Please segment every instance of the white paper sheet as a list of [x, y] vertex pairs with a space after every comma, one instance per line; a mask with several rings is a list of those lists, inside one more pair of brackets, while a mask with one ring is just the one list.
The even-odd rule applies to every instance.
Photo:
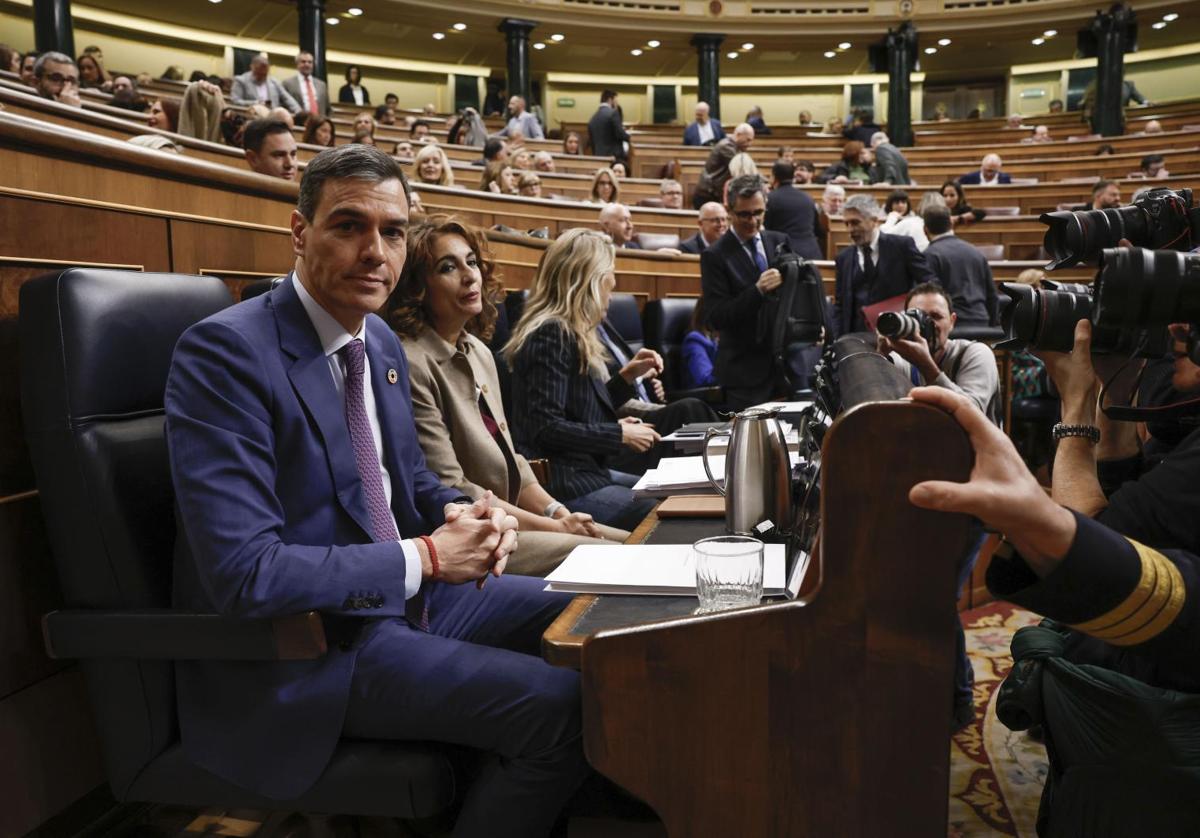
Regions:
[[[558, 567], [546, 577], [546, 590], [572, 593], [666, 595], [694, 596], [696, 592], [695, 560], [691, 545], [625, 545], [617, 546], [585, 545], [576, 547]], [[777, 596], [785, 593], [785, 546], [780, 544], [767, 544], [764, 550], [764, 596]]]

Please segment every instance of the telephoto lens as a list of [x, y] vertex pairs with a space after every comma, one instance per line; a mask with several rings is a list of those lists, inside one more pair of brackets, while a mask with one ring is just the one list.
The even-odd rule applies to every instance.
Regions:
[[879, 334], [890, 339], [914, 340], [919, 336], [925, 337], [926, 341], [932, 344], [934, 331], [932, 321], [925, 312], [919, 309], [912, 309], [902, 312], [887, 312], [880, 314], [876, 324], [876, 329]]
[[1152, 250], [1141, 248], [1113, 248], [1103, 250], [1100, 259], [1101, 268], [1096, 281], [1096, 325], [1126, 329], [1165, 326], [1174, 323], [1200, 323], [1200, 254], [1166, 250]]
[[1044, 248], [1053, 260], [1045, 268], [1052, 270], [1081, 263], [1096, 264], [1103, 249], [1117, 247], [1121, 239], [1127, 240], [1135, 247], [1189, 251], [1200, 234], [1200, 209], [1192, 206], [1193, 197], [1190, 189], [1150, 189], [1131, 205], [1114, 209], [1052, 212], [1040, 215], [1040, 221], [1048, 226], [1044, 239]]
[[997, 348], [1014, 350], [1035, 349], [1068, 352], [1073, 348], [1075, 327], [1080, 319], [1090, 319], [1092, 308], [1092, 298], [1086, 290], [1041, 289], [1017, 283], [1001, 283], [1001, 290], [1011, 299], [1001, 314], [1001, 324], [1006, 336], [1004, 340], [996, 344]]

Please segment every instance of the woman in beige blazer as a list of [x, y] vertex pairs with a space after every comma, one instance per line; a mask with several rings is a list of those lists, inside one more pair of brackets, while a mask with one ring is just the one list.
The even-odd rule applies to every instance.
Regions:
[[388, 305], [389, 321], [399, 334], [408, 359], [415, 424], [428, 467], [446, 484], [475, 499], [490, 489], [500, 505], [519, 520], [519, 546], [509, 559], [508, 571], [525, 575], [544, 575], [556, 567], [577, 544], [621, 543], [629, 533], [595, 523], [589, 514], [573, 513], [552, 498], [538, 482], [525, 458], [516, 452], [503, 408], [495, 361], [484, 341], [490, 338], [497, 314], [493, 299], [500, 289], [482, 234], [452, 217], [437, 215], [411, 226], [408, 235], [408, 253], [403, 273]]

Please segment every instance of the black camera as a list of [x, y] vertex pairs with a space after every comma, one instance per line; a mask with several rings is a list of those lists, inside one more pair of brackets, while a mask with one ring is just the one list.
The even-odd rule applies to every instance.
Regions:
[[1081, 263], [1096, 264], [1102, 249], [1116, 247], [1121, 239], [1127, 239], [1134, 247], [1189, 251], [1200, 236], [1200, 209], [1192, 206], [1192, 189], [1150, 189], [1131, 205], [1114, 209], [1051, 212], [1042, 214], [1039, 219], [1048, 226], [1044, 239], [1044, 248], [1053, 260], [1045, 268], [1052, 270]]
[[1154, 251], [1140, 248], [1114, 248], [1103, 250], [1100, 257], [1101, 268], [1095, 282], [1096, 303], [1093, 321], [1097, 326], [1121, 329], [1168, 325], [1174, 323], [1200, 323], [1200, 254], [1163, 250]]
[[901, 312], [885, 312], [879, 315], [876, 325], [877, 333], [890, 339], [915, 340], [918, 336], [923, 337], [931, 349], [935, 347], [937, 336], [936, 327], [932, 319], [923, 311], [916, 308]]

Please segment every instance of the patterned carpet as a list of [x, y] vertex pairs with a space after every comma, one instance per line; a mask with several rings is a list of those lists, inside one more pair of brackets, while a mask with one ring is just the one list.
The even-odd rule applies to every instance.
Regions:
[[975, 838], [979, 836], [1034, 836], [1038, 803], [1048, 766], [1044, 747], [1023, 733], [1009, 731], [995, 716], [995, 699], [999, 686], [1011, 667], [1010, 642], [1017, 629], [1039, 622], [1039, 617], [1007, 603], [997, 602], [961, 614], [966, 634], [968, 652], [974, 668], [976, 721], [951, 738], [951, 775], [948, 835], [954, 838]]

